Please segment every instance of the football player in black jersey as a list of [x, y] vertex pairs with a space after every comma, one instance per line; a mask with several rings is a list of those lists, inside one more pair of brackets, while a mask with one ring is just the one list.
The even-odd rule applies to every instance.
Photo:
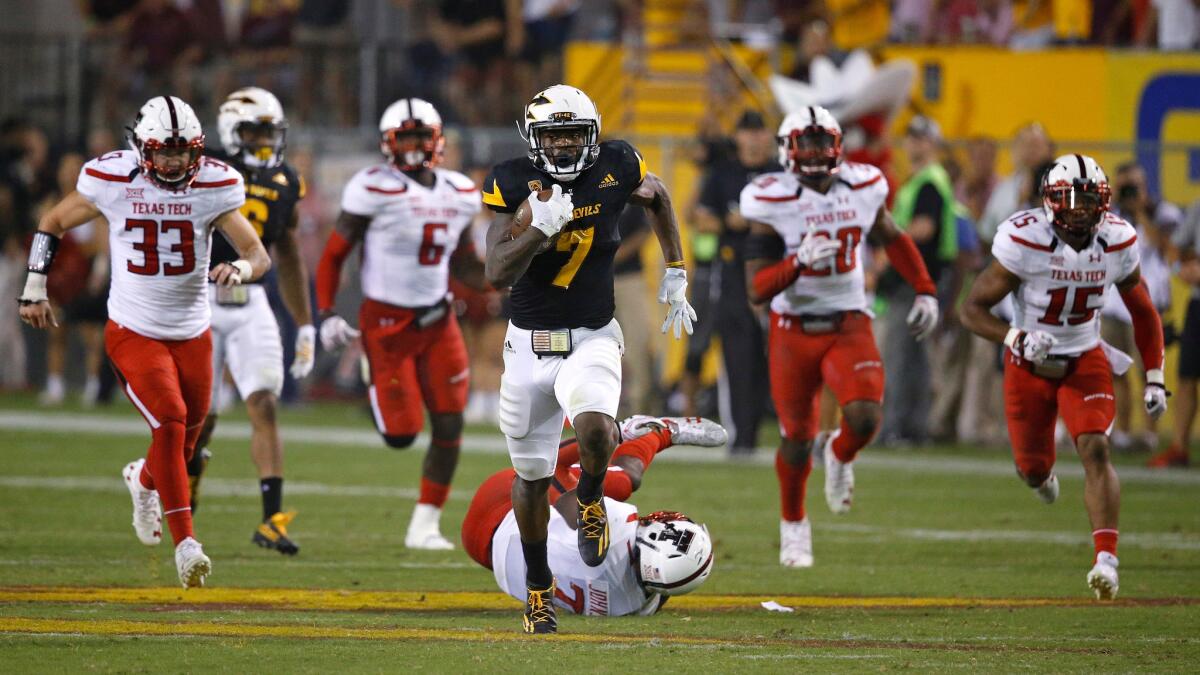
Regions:
[[[252, 536], [253, 543], [289, 556], [298, 553], [298, 546], [288, 537], [287, 526], [296, 512], [282, 512], [283, 457], [282, 444], [276, 422], [276, 403], [284, 382], [284, 361], [279, 329], [261, 283], [225, 288], [210, 284], [214, 371], [214, 399], [188, 470], [192, 486], [193, 510], [201, 474], [211, 454], [206, 448], [217, 420], [216, 401], [226, 365], [245, 404], [252, 427], [251, 454], [259, 475], [264, 517]], [[285, 161], [287, 122], [280, 103], [269, 91], [250, 86], [231, 93], [219, 108], [218, 125], [223, 152], [210, 150], [206, 153], [230, 164], [244, 175], [246, 198], [242, 211], [259, 235], [265, 247], [272, 248], [283, 302], [299, 327], [291, 373], [297, 379], [305, 377], [313, 368], [316, 335], [312, 323], [308, 281], [295, 238], [298, 202], [306, 195], [303, 179]], [[238, 255], [222, 236], [212, 237], [211, 266], [235, 259]]]
[[[553, 578], [547, 562], [548, 489], [552, 478], [564, 413], [574, 428], [580, 447], [578, 541], [582, 560], [592, 567], [603, 563], [609, 543], [607, 516], [602, 501], [604, 477], [619, 434], [614, 420], [620, 396], [622, 333], [614, 317], [613, 264], [619, 242], [618, 219], [627, 203], [646, 207], [666, 261], [666, 270], [658, 295], [658, 302], [671, 305], [662, 332], [673, 326], [676, 340], [684, 329], [690, 335], [696, 314], [685, 298], [686, 279], [679, 234], [668, 191], [658, 176], [648, 173], [643, 159], [631, 145], [619, 140], [600, 142], [600, 114], [585, 92], [557, 84], [536, 94], [525, 108], [521, 126], [530, 149], [527, 156], [497, 164], [484, 184], [483, 201], [497, 214], [489, 228], [486, 279], [496, 288], [511, 286], [512, 318], [506, 335], [499, 419], [517, 477], [513, 486], [513, 505], [523, 544], [528, 594], [523, 626], [527, 633], [556, 633]], [[513, 238], [513, 213], [528, 199], [532, 213], [530, 227]], [[553, 190], [548, 202], [538, 199], [539, 191]]]

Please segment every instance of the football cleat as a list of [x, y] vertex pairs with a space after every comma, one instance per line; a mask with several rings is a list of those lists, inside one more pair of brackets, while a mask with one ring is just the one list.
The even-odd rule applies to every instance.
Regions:
[[1106, 552], [1099, 552], [1095, 564], [1087, 576], [1087, 583], [1099, 600], [1114, 600], [1117, 596], [1119, 587], [1117, 570], [1118, 560], [1116, 556]]
[[187, 470], [189, 482], [190, 505], [194, 516], [197, 509], [199, 493], [199, 487], [203, 473], [206, 469], [212, 454], [207, 448], [202, 448], [194, 452], [192, 460], [188, 461]]
[[206, 577], [212, 572], [212, 562], [204, 553], [200, 543], [191, 537], [187, 537], [176, 546], [175, 558], [180, 581], [185, 589], [203, 587]]
[[156, 545], [161, 542], [162, 524], [162, 512], [160, 499], [157, 491], [144, 488], [139, 477], [145, 462], [144, 457], [128, 464], [123, 468], [122, 475], [131, 496], [133, 507], [132, 525], [140, 542], [146, 545]]
[[800, 521], [794, 521], [780, 520], [780, 564], [786, 567], [801, 568], [811, 567], [813, 563], [811, 526], [809, 519], [806, 517]]
[[296, 510], [285, 512], [277, 512], [258, 526], [252, 538], [252, 542], [261, 547], [278, 551], [285, 555], [296, 555], [299, 551], [298, 545], [288, 538], [287, 527], [296, 515]]
[[595, 501], [587, 504], [577, 501], [579, 508], [579, 514], [577, 522], [577, 536], [580, 555], [585, 564], [591, 567], [596, 567], [603, 563], [607, 554], [609, 543], [609, 528], [603, 496]]
[[528, 588], [527, 602], [523, 617], [523, 629], [526, 634], [553, 634], [557, 632], [556, 611], [552, 603], [555, 591], [554, 583], [547, 589], [536, 589]]
[[671, 431], [672, 445], [690, 445], [704, 447], [723, 447], [728, 441], [727, 431], [719, 424], [709, 419], [698, 417], [664, 417], [660, 418], [642, 415], [635, 415], [623, 420], [620, 425], [623, 440], [631, 440], [642, 436], [656, 429], [667, 429]]
[[825, 485], [824, 490], [827, 503], [831, 511], [836, 514], [844, 514], [849, 512], [852, 504], [854, 487], [854, 475], [852, 462], [844, 463], [838, 460], [832, 449], [833, 442], [840, 433], [840, 429], [829, 433], [818, 434], [813, 445], [822, 446], [825, 466]]
[[1037, 496], [1046, 504], [1051, 504], [1055, 502], [1059, 495], [1059, 482], [1055, 474], [1051, 474], [1042, 484], [1034, 489]]
[[432, 505], [418, 503], [413, 512], [405, 539], [405, 546], [410, 549], [427, 550], [454, 550], [454, 545], [441, 534], [439, 524], [441, 509]]

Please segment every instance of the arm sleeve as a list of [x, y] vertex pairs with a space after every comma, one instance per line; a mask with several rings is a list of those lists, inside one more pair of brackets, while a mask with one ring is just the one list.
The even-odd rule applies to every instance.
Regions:
[[324, 249], [316, 271], [316, 296], [318, 311], [323, 313], [333, 309], [339, 284], [343, 264], [353, 247], [339, 232], [333, 231]]
[[791, 286], [798, 278], [800, 274], [800, 269], [796, 264], [792, 255], [781, 260], [758, 271], [752, 279], [752, 284], [755, 301], [767, 301]]
[[1160, 317], [1154, 306], [1144, 280], [1140, 280], [1134, 288], [1120, 295], [1132, 318], [1135, 341], [1145, 370], [1162, 369], [1164, 358], [1164, 335]]
[[896, 238], [885, 247], [889, 262], [896, 271], [914, 290], [917, 294], [926, 295], [936, 295], [937, 289], [915, 244], [909, 235], [902, 232]]

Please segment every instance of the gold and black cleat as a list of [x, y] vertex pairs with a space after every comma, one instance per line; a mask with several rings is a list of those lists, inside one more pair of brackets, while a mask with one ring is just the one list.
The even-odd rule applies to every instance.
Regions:
[[213, 454], [206, 448], [200, 448], [193, 453], [193, 457], [187, 464], [187, 472], [189, 483], [190, 505], [194, 516], [198, 505], [199, 488], [202, 476]]
[[552, 603], [556, 586], [552, 583], [549, 588], [540, 590], [528, 588], [527, 602], [522, 621], [524, 633], [529, 634], [556, 634], [557, 628], [556, 611]]
[[587, 504], [578, 501], [579, 513], [577, 524], [578, 547], [582, 559], [588, 566], [593, 567], [601, 565], [605, 559], [609, 545], [609, 529], [605, 506], [602, 497], [595, 501]]
[[287, 527], [296, 515], [296, 510], [285, 512], [277, 512], [258, 526], [252, 538], [252, 542], [263, 548], [275, 550], [285, 555], [296, 555], [299, 551], [298, 545], [288, 538]]

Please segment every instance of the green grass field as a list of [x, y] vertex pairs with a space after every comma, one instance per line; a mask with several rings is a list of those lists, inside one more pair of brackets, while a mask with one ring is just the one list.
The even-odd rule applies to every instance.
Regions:
[[[1200, 662], [1200, 473], [1153, 473], [1122, 460], [1121, 600], [1098, 604], [1083, 581], [1092, 557], [1077, 459], [1061, 459], [1062, 497], [1048, 508], [1015, 478], [1008, 457], [999, 451], [944, 447], [900, 452], [869, 448], [859, 464], [855, 509], [848, 516], [830, 516], [821, 495], [822, 472], [814, 471], [809, 498], [817, 565], [808, 571], [779, 568], [775, 472], [765, 460], [730, 465], [693, 449], [666, 450], [632, 500], [642, 511], [675, 508], [709, 524], [718, 559], [710, 580], [698, 593], [671, 601], [655, 618], [603, 619], [560, 616], [560, 636], [536, 641], [518, 633], [520, 605], [497, 592], [492, 575], [459, 552], [408, 552], [401, 542], [415, 495], [422, 451], [394, 452], [374, 440], [369, 418], [357, 406], [335, 405], [288, 410], [281, 417], [287, 443], [285, 505], [300, 511], [292, 530], [303, 551], [290, 560], [248, 542], [261, 511], [240, 413], [224, 417], [197, 519], [197, 532], [215, 566], [207, 588], [185, 592], [177, 586], [170, 543], [151, 549], [138, 544], [131, 530], [129, 498], [118, 474], [124, 463], [144, 453], [149, 433], [129, 405], [102, 411], [40, 411], [26, 396], [0, 400], [0, 667], [6, 672], [265, 670], [280, 671], [539, 671], [553, 665], [580, 672], [677, 671], [909, 671], [1196, 672]], [[442, 529], [455, 540], [470, 494], [485, 476], [508, 465], [498, 431], [471, 428]], [[789, 614], [767, 612], [759, 602], [773, 599], [796, 610]]]

